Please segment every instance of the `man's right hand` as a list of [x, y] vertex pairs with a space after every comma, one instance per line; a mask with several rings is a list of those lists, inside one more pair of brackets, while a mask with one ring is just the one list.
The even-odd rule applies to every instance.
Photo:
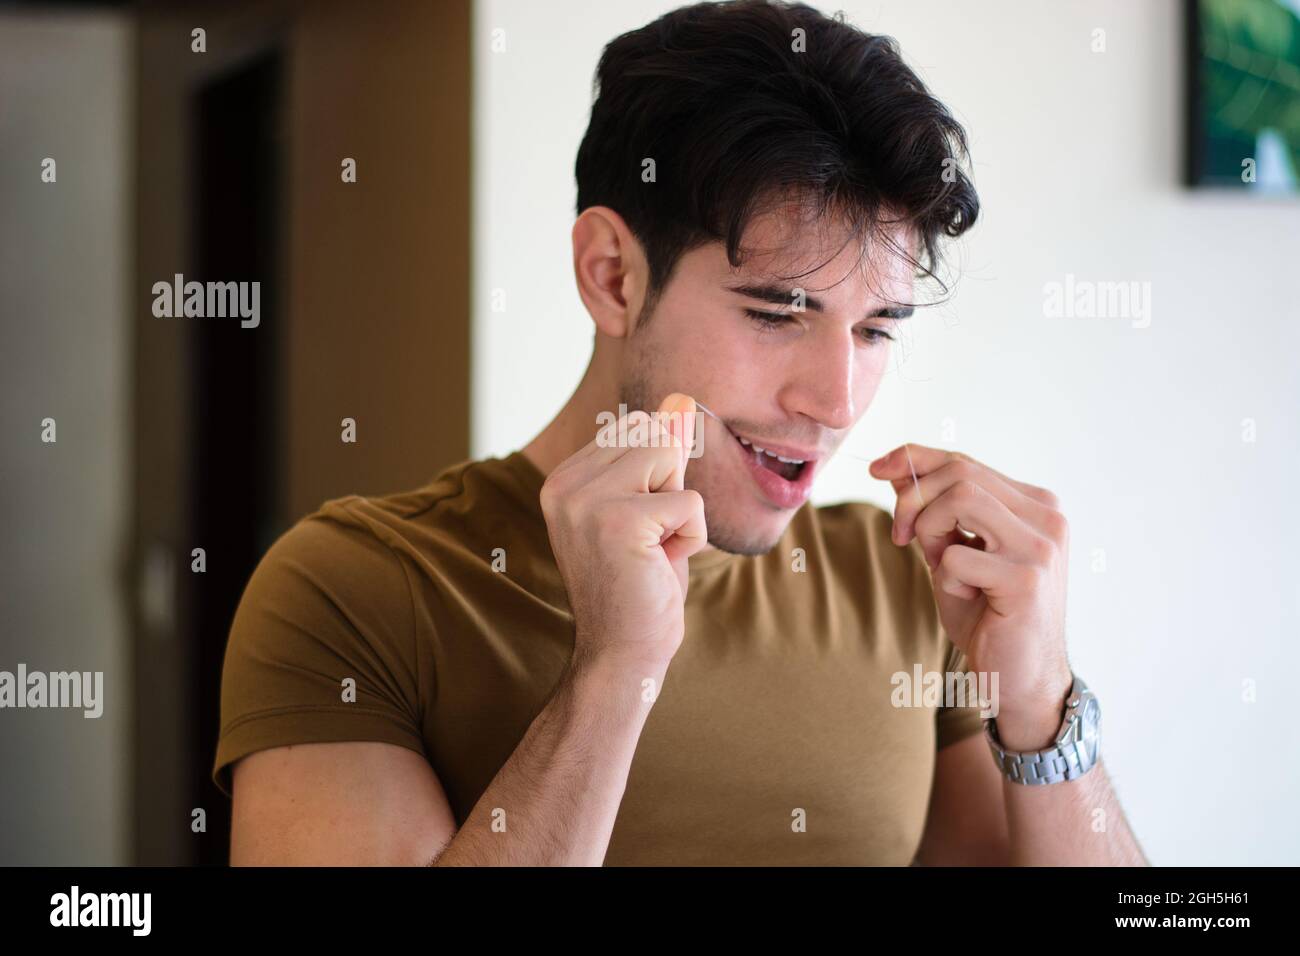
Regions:
[[[601, 432], [596, 439], [556, 467], [543, 484], [541, 502], [553, 551], [576, 619], [574, 662], [605, 658], [665, 668], [683, 639], [689, 556], [708, 545], [702, 497], [696, 491], [684, 490], [684, 475], [693, 438], [695, 401], [675, 392], [664, 399], [659, 416], [675, 415], [670, 420], [635, 410]], [[619, 447], [618, 436], [634, 438], [638, 421], [647, 437], [638, 447]]]

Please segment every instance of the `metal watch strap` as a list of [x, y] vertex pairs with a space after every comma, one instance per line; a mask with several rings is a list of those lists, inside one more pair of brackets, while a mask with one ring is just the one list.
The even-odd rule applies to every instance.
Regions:
[[998, 767], [1010, 781], [1026, 785], [1045, 785], [1077, 779], [1095, 766], [1099, 755], [1099, 707], [1094, 696], [1083, 681], [1076, 676], [1066, 701], [1064, 719], [1054, 744], [1040, 751], [1021, 753], [1006, 750], [997, 738], [994, 719], [985, 719], [985, 732]]

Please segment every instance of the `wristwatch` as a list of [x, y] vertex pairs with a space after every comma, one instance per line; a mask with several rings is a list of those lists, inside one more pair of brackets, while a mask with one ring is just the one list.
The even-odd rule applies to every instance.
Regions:
[[1097, 764], [1099, 756], [1100, 732], [1100, 705], [1096, 697], [1078, 676], [1073, 674], [1073, 683], [1065, 702], [1064, 719], [1053, 744], [1047, 748], [1036, 752], [1016, 753], [1003, 748], [997, 737], [995, 719], [989, 718], [984, 720], [985, 734], [993, 753], [995, 762], [1004, 775], [1012, 782], [1027, 785], [1044, 785], [1077, 779]]

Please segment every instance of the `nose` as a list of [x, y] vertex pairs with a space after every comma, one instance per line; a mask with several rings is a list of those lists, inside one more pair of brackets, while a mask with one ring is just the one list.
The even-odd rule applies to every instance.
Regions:
[[807, 338], [799, 356], [797, 367], [792, 370], [780, 397], [782, 406], [788, 413], [806, 416], [827, 429], [840, 430], [849, 428], [856, 420], [854, 396], [855, 351], [857, 347], [851, 330], [834, 329]]

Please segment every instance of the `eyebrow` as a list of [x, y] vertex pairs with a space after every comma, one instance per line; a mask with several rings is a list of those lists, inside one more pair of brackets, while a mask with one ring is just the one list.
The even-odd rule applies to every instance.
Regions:
[[[777, 305], [792, 306], [794, 297], [794, 288], [771, 284], [759, 285], [743, 284], [727, 287], [733, 292], [739, 295]], [[880, 307], [867, 313], [865, 318], [876, 318], [905, 319], [911, 317], [916, 310], [913, 306]], [[807, 310], [822, 313], [824, 309], [822, 302], [818, 299], [805, 293], [804, 303]]]

